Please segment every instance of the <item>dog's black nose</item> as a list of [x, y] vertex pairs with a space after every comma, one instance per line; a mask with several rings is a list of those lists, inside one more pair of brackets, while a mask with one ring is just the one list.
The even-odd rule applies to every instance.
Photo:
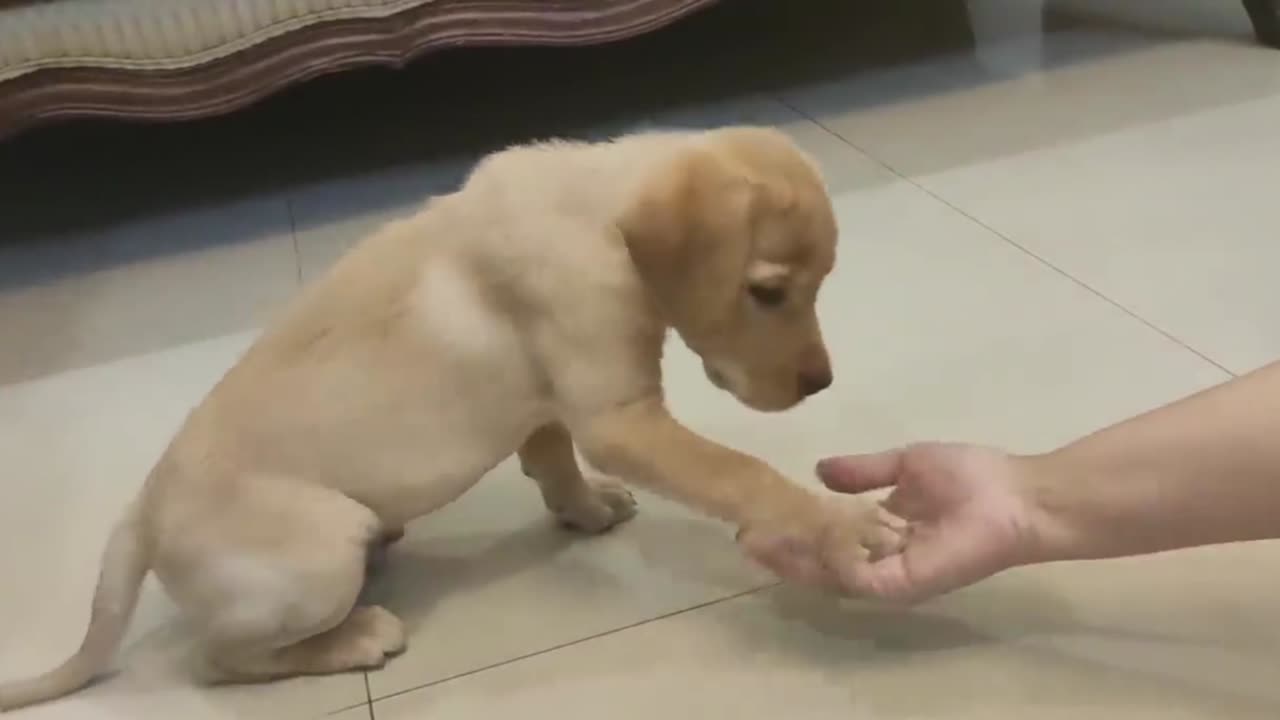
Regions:
[[801, 393], [804, 397], [808, 397], [817, 394], [830, 387], [833, 381], [833, 375], [829, 370], [817, 372], [805, 372], [800, 374], [799, 381], [799, 385]]

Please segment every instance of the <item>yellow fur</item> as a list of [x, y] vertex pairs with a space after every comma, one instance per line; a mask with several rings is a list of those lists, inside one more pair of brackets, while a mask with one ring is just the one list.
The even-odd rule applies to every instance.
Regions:
[[[836, 226], [822, 181], [812, 162], [779, 132], [755, 127], [695, 133], [648, 133], [597, 144], [558, 142], [512, 148], [484, 159], [458, 193], [430, 200], [418, 213], [369, 237], [302, 293], [194, 410], [148, 478], [137, 504], [112, 538], [84, 647], [67, 664], [39, 678], [0, 686], [0, 710], [46, 700], [82, 687], [108, 662], [131, 612], [142, 575], [152, 569], [204, 638], [213, 679], [248, 680], [375, 667], [405, 646], [400, 621], [380, 607], [356, 607], [368, 546], [459, 496], [496, 464], [515, 452], [554, 513], [565, 523], [595, 533], [632, 517], [635, 501], [616, 479], [585, 480], [574, 459], [574, 443], [591, 464], [622, 481], [656, 491], [749, 531], [787, 535], [834, 563], [881, 537], [871, 514], [848, 518], [755, 458], [705, 440], [677, 423], [664, 408], [659, 363], [665, 334], [672, 329], [705, 361], [709, 376], [751, 408], [785, 410], [829, 383], [831, 370], [813, 307], [818, 289], [835, 262]], [[762, 304], [756, 285], [782, 301]]]

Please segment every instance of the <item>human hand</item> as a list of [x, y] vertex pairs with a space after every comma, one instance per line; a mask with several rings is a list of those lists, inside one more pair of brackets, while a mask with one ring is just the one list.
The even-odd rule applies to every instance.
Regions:
[[898, 602], [914, 602], [962, 587], [1029, 560], [1034, 550], [1034, 509], [1024, 476], [1027, 471], [1020, 459], [987, 447], [952, 444], [921, 444], [877, 454], [831, 458], [819, 462], [818, 475], [828, 487], [839, 492], [856, 494], [882, 488], [893, 488], [882, 507], [889, 512], [880, 518], [894, 530], [897, 517], [903, 519], [901, 551], [882, 551], [862, 560], [845, 557], [836, 561], [799, 552], [794, 546], [767, 538], [746, 538], [743, 545], [752, 556], [787, 579], [833, 585], [846, 592], [869, 595]]

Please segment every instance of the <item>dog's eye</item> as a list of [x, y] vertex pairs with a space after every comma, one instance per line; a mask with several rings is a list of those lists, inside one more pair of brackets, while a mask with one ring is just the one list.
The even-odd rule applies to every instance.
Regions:
[[784, 287], [753, 284], [748, 286], [748, 292], [754, 301], [765, 307], [776, 307], [782, 305], [786, 299], [786, 292]]

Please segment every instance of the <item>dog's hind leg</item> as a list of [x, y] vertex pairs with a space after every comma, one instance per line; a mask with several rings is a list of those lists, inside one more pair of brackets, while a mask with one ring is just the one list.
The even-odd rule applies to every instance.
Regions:
[[523, 472], [537, 482], [547, 507], [561, 523], [574, 529], [592, 533], [602, 532], [633, 517], [636, 512], [635, 500], [627, 489], [615, 480], [602, 478], [589, 481], [583, 475], [575, 457], [572, 439], [566, 427], [559, 423], [549, 423], [538, 428], [525, 440], [518, 453]]
[[206, 680], [213, 682], [252, 682], [294, 675], [327, 674], [377, 667], [405, 648], [404, 632], [399, 619], [381, 607], [356, 605], [364, 582], [367, 553], [382, 531], [378, 518], [370, 509], [333, 490], [285, 478], [255, 477], [246, 491], [207, 511], [211, 517], [197, 519], [192, 532], [207, 536], [216, 532], [217, 543], [182, 544], [156, 573], [203, 627], [206, 646]]
[[232, 683], [257, 682], [298, 675], [321, 675], [379, 668], [390, 658], [405, 649], [405, 636], [402, 623], [396, 616], [380, 605], [354, 606], [335, 627], [295, 643], [276, 648], [256, 646], [234, 637], [235, 642], [211, 643], [207, 657], [206, 679], [214, 683]]

